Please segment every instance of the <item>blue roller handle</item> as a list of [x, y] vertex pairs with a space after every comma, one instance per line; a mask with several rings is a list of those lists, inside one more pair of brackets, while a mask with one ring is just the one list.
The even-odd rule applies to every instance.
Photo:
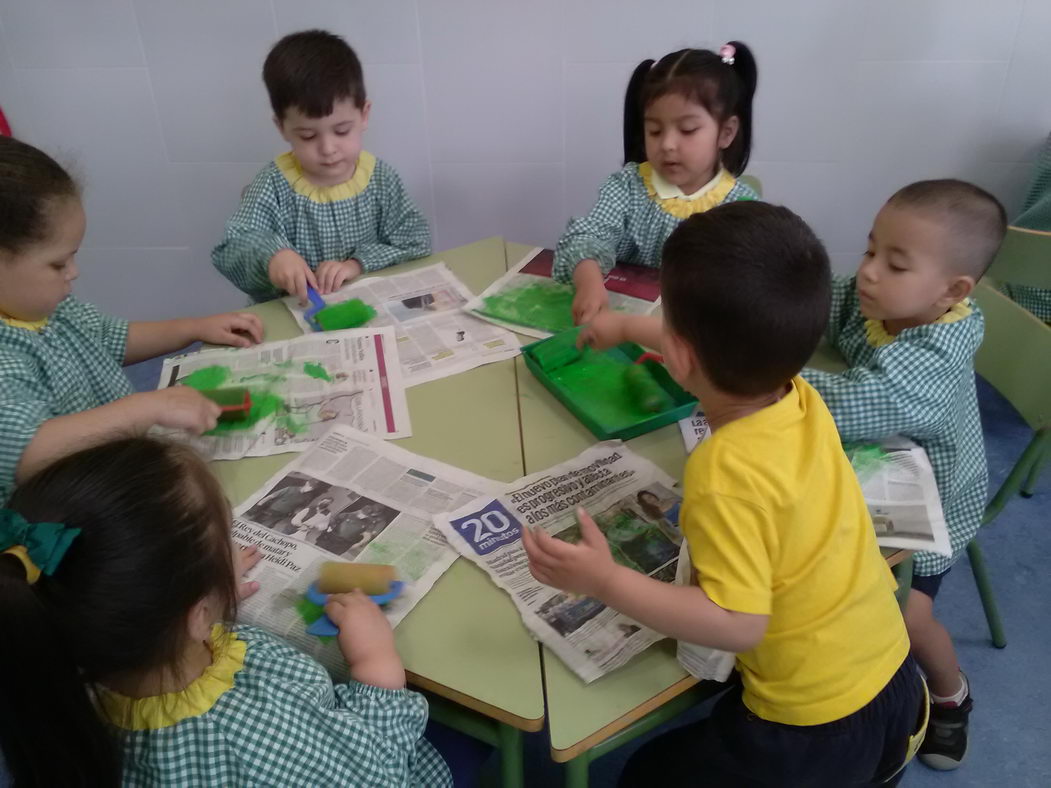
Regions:
[[[307, 628], [306, 633], [317, 636], [338, 636], [339, 630], [327, 615], [323, 615]], [[391, 584], [388, 593], [369, 596], [376, 604], [382, 606], [399, 597], [404, 588], [404, 582], [395, 579]], [[306, 598], [312, 603], [323, 607], [327, 602], [329, 595], [318, 591], [316, 582], [310, 585], [306, 593]]]
[[307, 288], [307, 294], [311, 305], [304, 314], [304, 318], [315, 331], [320, 331], [321, 329], [315, 318], [316, 314], [327, 306], [326, 302], [314, 288], [308, 285]]

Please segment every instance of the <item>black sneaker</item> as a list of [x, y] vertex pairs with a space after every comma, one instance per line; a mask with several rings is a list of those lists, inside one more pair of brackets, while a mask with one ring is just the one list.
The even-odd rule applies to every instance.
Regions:
[[966, 755], [968, 743], [967, 736], [968, 718], [973, 706], [972, 698], [968, 696], [959, 707], [946, 707], [932, 703], [927, 731], [918, 755], [921, 762], [933, 769], [945, 771], [957, 769]]

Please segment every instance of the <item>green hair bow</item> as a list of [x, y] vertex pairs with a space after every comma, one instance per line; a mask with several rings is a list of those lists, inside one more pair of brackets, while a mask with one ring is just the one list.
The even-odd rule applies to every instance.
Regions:
[[31, 584], [36, 583], [41, 574], [52, 575], [59, 565], [74, 540], [80, 534], [81, 529], [68, 527], [59, 523], [30, 523], [19, 513], [9, 509], [1, 509], [0, 514], [0, 553], [12, 554], [20, 560], [25, 567], [27, 580]]

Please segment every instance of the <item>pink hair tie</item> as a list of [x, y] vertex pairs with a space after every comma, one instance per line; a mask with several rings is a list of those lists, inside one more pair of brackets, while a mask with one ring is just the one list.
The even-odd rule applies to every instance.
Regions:
[[735, 61], [736, 48], [731, 44], [725, 44], [720, 48], [719, 53], [724, 64], [733, 65]]

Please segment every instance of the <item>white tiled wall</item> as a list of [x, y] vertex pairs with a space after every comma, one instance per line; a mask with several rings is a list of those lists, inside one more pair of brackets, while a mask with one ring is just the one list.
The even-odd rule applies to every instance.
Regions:
[[1051, 3], [1047, 0], [556, 0], [79, 0], [0, 0], [0, 103], [17, 135], [46, 149], [74, 168], [84, 183], [89, 224], [79, 292], [110, 310], [134, 317], [174, 316], [237, 307], [243, 298], [210, 268], [209, 253], [246, 182], [283, 145], [272, 125], [259, 71], [268, 46], [286, 32], [317, 26], [339, 33], [354, 45], [365, 63], [367, 87], [375, 106], [366, 145], [395, 165], [432, 225], [438, 250], [494, 234], [534, 244], [553, 244], [568, 216], [587, 211], [603, 178], [620, 164], [622, 93], [636, 62], [688, 45], [712, 47], [734, 37], [752, 44], [760, 62], [752, 172], [763, 179], [767, 199], [790, 205], [815, 225], [840, 269], [852, 267], [874, 211], [890, 192], [912, 179], [951, 175], [968, 178], [991, 189], [1016, 211], [1037, 149], [1051, 127]]

